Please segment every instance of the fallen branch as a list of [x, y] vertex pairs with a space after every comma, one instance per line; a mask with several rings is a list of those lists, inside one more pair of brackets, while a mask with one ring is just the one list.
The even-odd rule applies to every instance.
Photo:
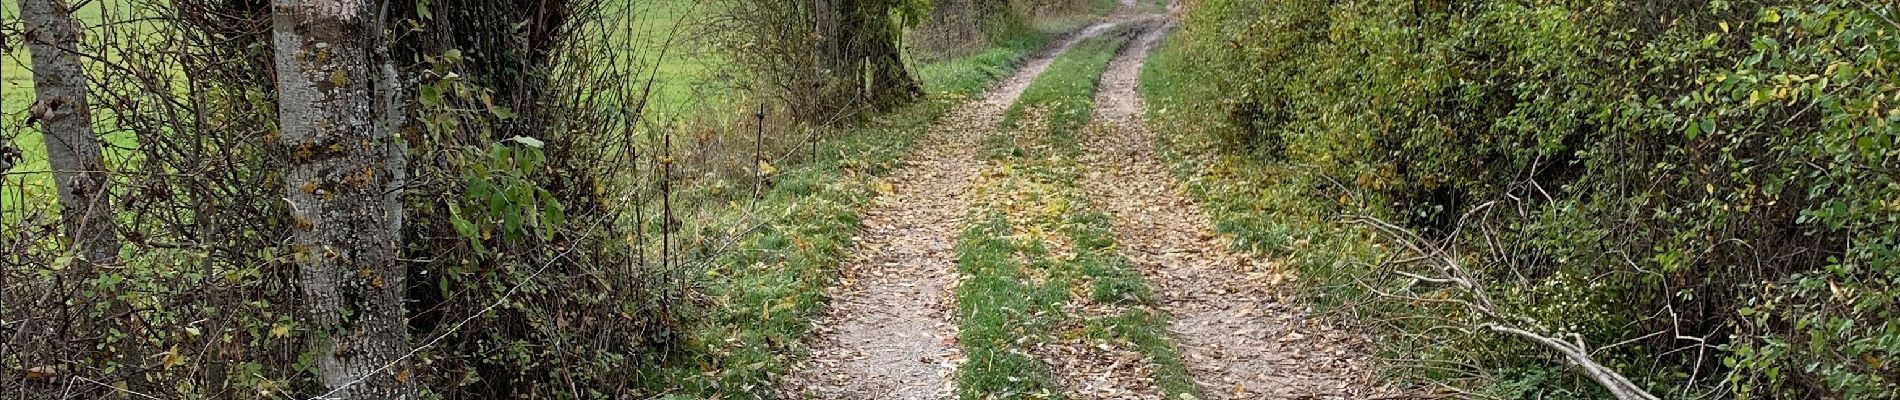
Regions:
[[[1449, 243], [1432, 244], [1416, 233], [1392, 223], [1368, 216], [1361, 216], [1353, 219], [1388, 235], [1404, 247], [1418, 254], [1417, 258], [1407, 259], [1406, 264], [1423, 258], [1434, 260], [1444, 276], [1430, 276], [1393, 269], [1392, 273], [1411, 279], [1413, 283], [1424, 282], [1450, 286], [1464, 291], [1473, 301], [1458, 299], [1428, 299], [1391, 293], [1367, 287], [1380, 296], [1415, 301], [1425, 301], [1460, 304], [1473, 311], [1495, 320], [1508, 320], [1495, 308], [1480, 280], [1463, 268]], [[1492, 332], [1518, 337], [1562, 354], [1569, 363], [1576, 367], [1586, 376], [1607, 390], [1618, 400], [1659, 400], [1657, 396], [1649, 393], [1623, 375], [1595, 361], [1579, 336], [1574, 343], [1532, 332], [1512, 326], [1495, 323], [1487, 323], [1480, 326]], [[1528, 325], [1537, 325], [1534, 321], [1520, 317]], [[1481, 210], [1492, 203], [1487, 203], [1477, 208]]]
[[1660, 399], [1641, 388], [1622, 375], [1594, 361], [1581, 346], [1512, 327], [1495, 324], [1486, 324], [1486, 328], [1492, 331], [1517, 336], [1554, 350], [1562, 354], [1574, 365], [1581, 369], [1584, 374], [1608, 390], [1619, 400], [1656, 400]]

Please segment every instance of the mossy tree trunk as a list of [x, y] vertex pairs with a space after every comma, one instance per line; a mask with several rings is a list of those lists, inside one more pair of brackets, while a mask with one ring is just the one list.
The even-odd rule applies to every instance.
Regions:
[[815, 19], [819, 42], [816, 48], [817, 65], [830, 82], [827, 98], [842, 100], [833, 112], [848, 112], [852, 109], [886, 110], [915, 99], [922, 94], [921, 84], [913, 77], [904, 62], [897, 44], [901, 34], [891, 14], [892, 6], [889, 0], [816, 0]]

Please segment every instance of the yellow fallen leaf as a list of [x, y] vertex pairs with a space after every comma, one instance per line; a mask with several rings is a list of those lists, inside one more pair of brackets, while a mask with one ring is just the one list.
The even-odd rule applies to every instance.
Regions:
[[184, 358], [179, 354], [177, 346], [173, 345], [171, 349], [165, 353], [161, 363], [162, 367], [166, 370], [170, 370], [172, 367], [184, 364]]
[[773, 174], [778, 171], [774, 166], [765, 160], [762, 159], [758, 161], [758, 173], [762, 176], [769, 176]]

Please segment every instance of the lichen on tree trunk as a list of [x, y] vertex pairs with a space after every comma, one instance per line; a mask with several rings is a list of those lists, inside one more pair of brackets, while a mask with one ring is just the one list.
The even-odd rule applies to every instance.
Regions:
[[25, 24], [27, 44], [30, 49], [37, 100], [29, 111], [29, 120], [37, 122], [41, 129], [61, 208], [62, 223], [76, 253], [92, 263], [113, 263], [117, 261], [120, 246], [116, 234], [117, 225], [110, 199], [110, 182], [105, 169], [99, 142], [92, 127], [88, 97], [90, 92], [77, 49], [82, 37], [68, 4], [60, 0], [20, 0], [21, 18]]
[[401, 177], [401, 146], [389, 130], [398, 108], [391, 104], [399, 84], [389, 71], [379, 13], [366, 0], [274, 0], [273, 30], [279, 101], [279, 135], [290, 154], [285, 179], [293, 221], [292, 251], [299, 267], [311, 348], [326, 398], [394, 399], [415, 397], [414, 373], [404, 360], [410, 349], [403, 307], [405, 269], [398, 258], [400, 203], [386, 196]]

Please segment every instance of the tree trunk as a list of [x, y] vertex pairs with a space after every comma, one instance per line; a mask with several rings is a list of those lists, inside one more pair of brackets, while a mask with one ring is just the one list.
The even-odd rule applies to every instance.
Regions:
[[400, 86], [384, 64], [386, 46], [379, 13], [367, 0], [273, 0], [275, 64], [278, 85], [280, 136], [290, 154], [285, 181], [294, 224], [293, 253], [298, 261], [311, 344], [317, 357], [317, 374], [326, 398], [414, 399], [413, 373], [405, 359], [410, 349], [403, 307], [405, 268], [397, 258], [400, 236], [393, 221], [400, 219], [400, 205], [385, 194], [399, 178], [400, 143], [391, 134], [395, 96], [389, 94]]
[[916, 99], [923, 92], [920, 83], [911, 76], [896, 42], [900, 37], [897, 22], [892, 19], [889, 2], [877, 0], [855, 0], [851, 30], [848, 35], [853, 45], [849, 55], [853, 69], [851, 78], [862, 100], [874, 110], [887, 110]]
[[120, 246], [116, 235], [117, 223], [109, 199], [109, 184], [99, 144], [91, 126], [88, 100], [89, 88], [76, 49], [81, 40], [81, 34], [67, 4], [60, 0], [21, 0], [21, 14], [31, 55], [37, 100], [29, 111], [29, 121], [37, 121], [41, 128], [61, 207], [62, 222], [77, 254], [91, 263], [111, 264], [117, 261]]
[[901, 52], [893, 42], [886, 40], [876, 42], [871, 52], [867, 57], [871, 86], [867, 96], [875, 107], [880, 110], [888, 110], [905, 104], [922, 96], [923, 90], [920, 82], [913, 77], [902, 59]]
[[884, 110], [916, 98], [922, 92], [920, 84], [911, 76], [903, 61], [901, 51], [897, 46], [898, 33], [887, 0], [814, 0], [815, 28], [818, 39], [815, 50], [816, 65], [822, 78], [818, 106], [812, 116], [825, 120], [860, 110]]
[[[29, 121], [38, 121], [55, 183], [63, 227], [72, 244], [72, 252], [83, 258], [86, 267], [119, 263], [120, 244], [117, 237], [117, 214], [110, 201], [110, 185], [99, 141], [91, 125], [88, 95], [90, 90], [78, 52], [83, 37], [69, 5], [61, 0], [20, 0], [21, 14], [31, 55], [37, 100], [29, 110]], [[112, 362], [124, 377], [128, 387], [141, 391], [148, 386], [143, 374], [144, 334], [137, 326], [123, 326], [129, 334], [110, 341]], [[117, 315], [129, 314], [132, 306], [115, 296], [110, 302], [111, 313]], [[0, 163], [11, 164], [7, 159], [10, 146], [0, 146]]]
[[818, 36], [817, 52], [814, 56], [816, 60], [815, 65], [822, 70], [821, 76], [835, 76], [843, 67], [845, 42], [846, 38], [842, 23], [848, 6], [853, 0], [814, 0], [814, 12], [815, 32]]

